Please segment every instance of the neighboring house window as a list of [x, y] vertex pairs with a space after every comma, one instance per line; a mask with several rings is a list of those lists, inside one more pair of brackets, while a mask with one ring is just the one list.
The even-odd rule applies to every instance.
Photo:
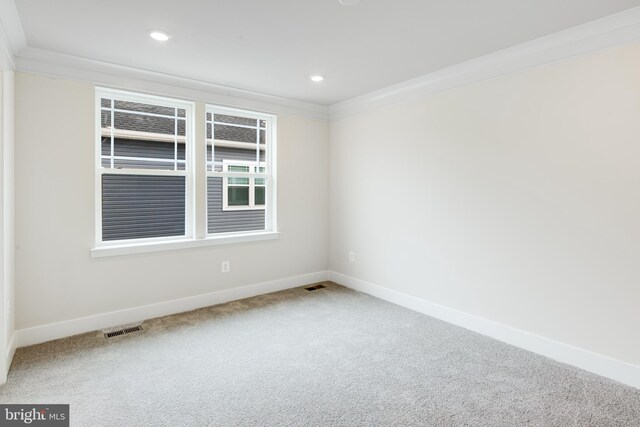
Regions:
[[[226, 177], [223, 181], [223, 211], [257, 209], [265, 209], [265, 205], [266, 185], [265, 178], [247, 177]], [[239, 160], [224, 160], [223, 167], [223, 172], [229, 172], [250, 173], [255, 166]], [[266, 169], [264, 166], [258, 166], [258, 173], [265, 173]]]
[[97, 90], [99, 106], [99, 138], [97, 174], [98, 216], [97, 220], [98, 242], [126, 241], [135, 239], [139, 241], [181, 237], [189, 237], [191, 233], [191, 175], [192, 169], [190, 159], [193, 145], [189, 127], [192, 111], [192, 103], [162, 98], [108, 90]]
[[[185, 242], [199, 240], [227, 242], [277, 237], [275, 215], [275, 116], [229, 108], [206, 106], [198, 121], [206, 126], [206, 134], [193, 133], [195, 104], [191, 102], [99, 88], [97, 93], [96, 204], [96, 246], [114, 247], [171, 241]], [[196, 207], [206, 207], [206, 215], [196, 215]], [[195, 190], [206, 187], [206, 193]]]
[[231, 233], [255, 230], [273, 230], [274, 181], [274, 153], [273, 134], [275, 123], [275, 117], [251, 112], [208, 106], [206, 112], [207, 158], [207, 234]]

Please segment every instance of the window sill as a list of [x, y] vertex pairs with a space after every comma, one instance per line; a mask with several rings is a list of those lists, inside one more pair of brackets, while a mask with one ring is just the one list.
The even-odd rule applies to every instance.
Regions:
[[91, 256], [95, 258], [102, 257], [115, 256], [140, 253], [144, 253], [209, 246], [258, 241], [279, 239], [280, 232], [266, 232], [261, 232], [236, 234], [232, 233], [216, 236], [211, 236], [201, 239], [189, 239], [154, 242], [137, 243], [103, 246], [99, 246], [91, 249]]

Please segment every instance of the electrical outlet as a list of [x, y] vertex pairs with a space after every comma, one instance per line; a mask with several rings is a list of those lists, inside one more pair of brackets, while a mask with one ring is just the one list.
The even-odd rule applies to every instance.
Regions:
[[221, 264], [221, 269], [222, 273], [225, 273], [230, 272], [230, 261], [223, 261]]
[[354, 251], [350, 251], [349, 254], [349, 261], [351, 262], [355, 262], [355, 253]]

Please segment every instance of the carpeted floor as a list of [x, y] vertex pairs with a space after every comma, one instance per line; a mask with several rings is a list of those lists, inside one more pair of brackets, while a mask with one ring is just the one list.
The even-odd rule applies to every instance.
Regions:
[[86, 426], [329, 426], [333, 425], [360, 426], [463, 426], [640, 426], [640, 391], [536, 355], [360, 293], [326, 282], [327, 288], [311, 292], [299, 288], [144, 322], [145, 331], [107, 340], [100, 333], [91, 333], [17, 350], [7, 385], [0, 387], [0, 403], [71, 403], [71, 425]]

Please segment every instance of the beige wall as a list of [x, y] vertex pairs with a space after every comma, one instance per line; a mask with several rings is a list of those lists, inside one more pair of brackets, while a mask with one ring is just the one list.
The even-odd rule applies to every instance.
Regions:
[[[637, 365], [640, 361], [637, 326], [640, 318], [640, 45], [623, 47], [463, 87], [419, 100], [332, 121], [330, 133], [330, 268], [334, 271]], [[356, 263], [348, 262], [348, 250], [356, 251]]]
[[[281, 236], [279, 240], [92, 259], [90, 253], [94, 238], [94, 86], [89, 84], [18, 73], [16, 79], [16, 210], [17, 325], [18, 329], [30, 327], [257, 283], [326, 270], [328, 262], [328, 126], [326, 121], [283, 115], [278, 116], [278, 220]], [[231, 273], [220, 274], [221, 260], [231, 260]]]
[[[373, 283], [637, 365], [640, 360], [635, 328], [640, 322], [640, 222], [640, 144], [640, 45], [619, 48], [471, 85], [412, 102], [332, 121], [329, 155], [327, 122], [281, 115], [278, 122], [279, 240], [106, 258], [90, 258], [94, 220], [94, 87], [88, 84], [18, 73], [16, 79], [16, 234], [17, 328], [19, 329], [318, 271], [330, 269]], [[231, 259], [232, 273], [219, 274], [220, 260]], [[348, 250], [356, 251], [356, 263], [348, 262]]]

